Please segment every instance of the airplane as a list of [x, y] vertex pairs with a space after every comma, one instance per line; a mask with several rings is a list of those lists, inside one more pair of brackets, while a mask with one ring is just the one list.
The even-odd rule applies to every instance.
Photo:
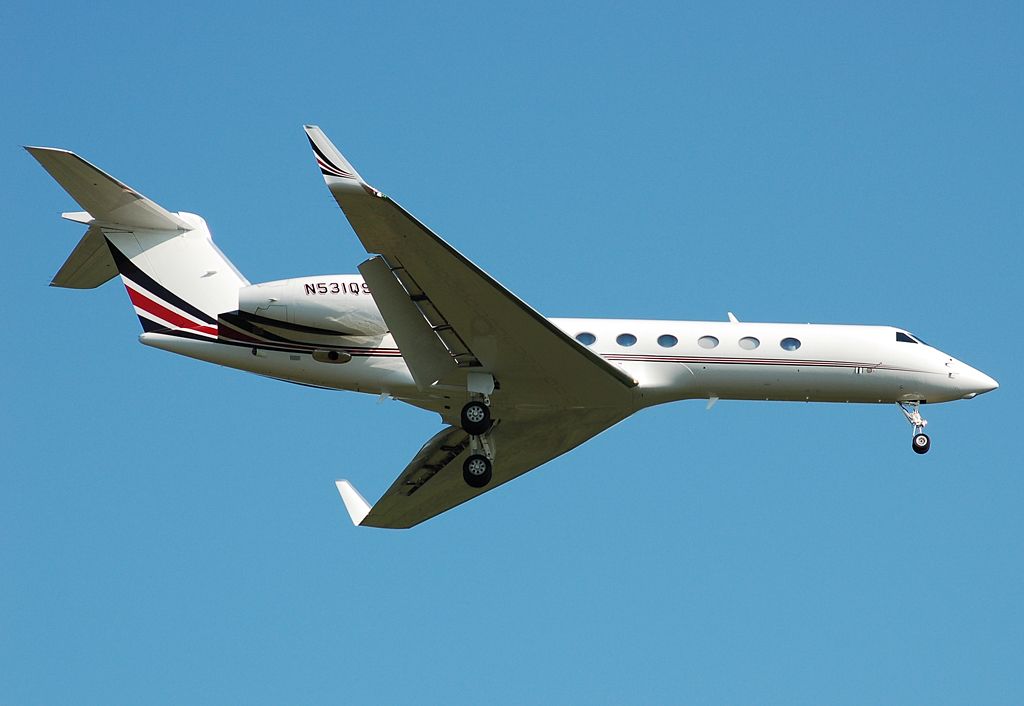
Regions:
[[46, 146], [25, 148], [84, 210], [61, 215], [88, 228], [50, 286], [92, 289], [119, 275], [142, 326], [141, 344], [291, 383], [386, 396], [438, 414], [445, 426], [428, 440], [379, 500], [371, 506], [347, 479], [335, 483], [353, 525], [409, 529], [566, 453], [641, 409], [674, 401], [702, 398], [710, 409], [720, 399], [897, 404], [913, 428], [912, 449], [922, 455], [931, 447], [920, 405], [971, 398], [999, 387], [995, 380], [899, 327], [741, 322], [730, 312], [726, 321], [545, 318], [363, 178], [317, 126], [304, 128], [325, 183], [370, 257], [358, 266], [358, 274], [310, 276], [251, 284], [218, 249], [202, 216], [186, 212], [170, 212], [71, 152]]

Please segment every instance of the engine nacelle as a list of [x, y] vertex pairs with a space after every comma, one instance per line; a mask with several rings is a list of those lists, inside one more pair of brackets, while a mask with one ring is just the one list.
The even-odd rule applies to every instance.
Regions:
[[359, 336], [379, 336], [385, 334], [388, 329], [373, 300], [369, 287], [360, 275], [330, 275], [289, 279], [246, 286], [239, 290], [239, 311], [287, 324], [322, 330], [336, 335]]

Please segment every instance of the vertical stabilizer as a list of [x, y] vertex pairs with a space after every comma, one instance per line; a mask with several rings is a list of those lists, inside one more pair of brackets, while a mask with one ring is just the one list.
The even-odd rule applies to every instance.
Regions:
[[217, 337], [217, 315], [237, 309], [239, 288], [250, 284], [214, 244], [205, 221], [197, 215], [183, 212], [172, 213], [71, 152], [55, 148], [27, 147], [28, 151], [86, 211], [66, 214], [64, 218], [88, 225], [88, 230], [51, 282], [55, 287], [94, 288], [119, 273], [144, 330], [185, 330], [204, 337]]

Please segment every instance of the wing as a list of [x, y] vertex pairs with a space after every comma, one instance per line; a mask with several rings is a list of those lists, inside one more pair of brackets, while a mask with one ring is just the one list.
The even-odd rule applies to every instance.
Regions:
[[[471, 488], [463, 479], [463, 463], [471, 453], [470, 437], [458, 426], [448, 426], [429, 441], [372, 508], [348, 481], [337, 481], [339, 491], [355, 524], [391, 528], [409, 528], [494, 488], [566, 452], [632, 413], [636, 380], [569, 337], [379, 191], [369, 186], [319, 129], [308, 125], [306, 131], [324, 179], [367, 251], [378, 254], [359, 267], [420, 391], [428, 397], [442, 392], [456, 400], [470, 390], [490, 395], [497, 422], [485, 436], [495, 456], [491, 482], [483, 488]], [[449, 423], [458, 412], [441, 413]], [[406, 400], [426, 407], [423, 400]]]
[[489, 436], [497, 451], [492, 480], [485, 488], [472, 488], [463, 481], [462, 465], [469, 452], [469, 436], [458, 427], [447, 427], [428, 441], [380, 499], [371, 507], [347, 480], [337, 481], [337, 487], [355, 525], [387, 528], [409, 528], [476, 497], [570, 450], [624, 418], [628, 413], [617, 413], [603, 409], [503, 418]]
[[[317, 127], [306, 126], [306, 132], [327, 185], [368, 252], [382, 255], [391, 276], [401, 284], [406, 304], [412, 300], [435, 335], [443, 342], [448, 354], [439, 358], [422, 336], [408, 335], [421, 343], [415, 350], [403, 350], [418, 385], [466, 388], [466, 373], [477, 371], [489, 373], [499, 383], [501, 403], [545, 409], [583, 407], [621, 407], [630, 405], [636, 383], [631, 376], [572, 339], [405, 211], [401, 206], [367, 184]], [[401, 329], [391, 321], [381, 307], [390, 328]], [[367, 278], [376, 296], [378, 286]], [[419, 352], [428, 357], [419, 365]]]

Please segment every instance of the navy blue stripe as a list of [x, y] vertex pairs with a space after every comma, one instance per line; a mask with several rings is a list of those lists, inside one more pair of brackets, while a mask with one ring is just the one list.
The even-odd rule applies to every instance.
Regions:
[[[225, 312], [220, 315], [219, 319], [225, 324], [229, 326], [234, 327], [249, 335], [265, 339], [266, 341], [282, 344], [294, 344], [299, 343], [276, 335], [261, 329], [259, 332], [255, 331], [255, 326], [237, 314], [241, 312]], [[230, 331], [221, 331], [221, 335], [225, 335], [230, 336]]]
[[139, 318], [144, 331], [148, 333], [153, 332], [162, 332], [168, 330], [167, 326], [156, 322], [141, 315], [137, 318]]
[[[337, 176], [350, 178], [354, 178], [352, 175], [338, 167], [323, 153], [307, 133], [307, 138], [313, 150], [321, 159], [326, 165], [335, 170], [339, 174], [329, 174], [332, 176]], [[325, 173], [323, 168], [320, 170]]]
[[255, 343], [219, 338], [215, 340], [207, 336], [199, 335], [184, 329], [166, 329], [158, 332], [166, 335], [217, 344], [253, 349], [270, 350], [292, 353], [308, 354], [315, 350], [333, 349], [349, 353], [354, 357], [377, 357], [400, 358], [400, 351], [396, 349], [375, 349], [355, 347], [293, 346], [283, 346], [270, 343]]
[[221, 317], [237, 317], [258, 326], [271, 326], [291, 331], [324, 336], [357, 336], [362, 334], [355, 332], [332, 330], [278, 320], [239, 310], [220, 314]]

